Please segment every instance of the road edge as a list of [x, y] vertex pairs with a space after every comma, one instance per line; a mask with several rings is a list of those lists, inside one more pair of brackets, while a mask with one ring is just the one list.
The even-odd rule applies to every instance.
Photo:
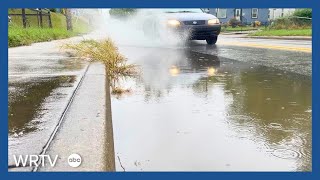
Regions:
[[115, 165], [115, 158], [114, 143], [113, 130], [112, 115], [111, 96], [110, 88], [110, 84], [108, 76], [108, 70], [105, 66], [105, 73], [106, 71], [105, 78], [106, 94], [105, 111], [106, 131], [106, 151], [110, 153], [106, 153], [105, 158], [106, 165], [105, 170], [108, 171], [114, 171], [116, 170]]
[[260, 39], [271, 39], [286, 40], [301, 40], [312, 41], [312, 37], [306, 36], [308, 37], [298, 36], [245, 36], [240, 38], [245, 38]]

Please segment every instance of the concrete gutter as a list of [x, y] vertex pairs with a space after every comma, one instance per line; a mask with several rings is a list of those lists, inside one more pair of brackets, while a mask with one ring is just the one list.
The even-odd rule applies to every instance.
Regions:
[[240, 31], [238, 32], [222, 32], [219, 34], [227, 35], [231, 35], [244, 34], [248, 34], [251, 32]]
[[[60, 155], [54, 168], [49, 165], [42, 167], [37, 171], [115, 171], [115, 165], [113, 141], [112, 123], [111, 116], [111, 106], [110, 93], [108, 81], [106, 81], [106, 74], [104, 64], [97, 62], [90, 65], [81, 85], [78, 90], [58, 132], [49, 147], [46, 154], [47, 154], [54, 158], [56, 155]], [[68, 161], [68, 156], [75, 153], [78, 154], [82, 157], [82, 162], [80, 166], [76, 168], [69, 166]]]
[[312, 37], [310, 36], [244, 36], [240, 38], [246, 38], [261, 39], [273, 39], [288, 40], [307, 40], [311, 41], [312, 39]]

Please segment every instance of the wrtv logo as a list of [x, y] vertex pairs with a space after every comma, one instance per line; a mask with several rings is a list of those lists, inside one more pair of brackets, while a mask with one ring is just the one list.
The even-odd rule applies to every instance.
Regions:
[[57, 161], [58, 157], [58, 155], [57, 155], [53, 158], [49, 155], [13, 155], [16, 167], [39, 167], [39, 166], [43, 167], [47, 164], [48, 164], [52, 167], [54, 167]]

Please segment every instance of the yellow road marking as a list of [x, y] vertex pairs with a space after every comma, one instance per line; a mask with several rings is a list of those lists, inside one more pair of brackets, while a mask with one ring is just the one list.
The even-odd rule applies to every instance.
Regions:
[[311, 53], [312, 52], [312, 48], [297, 47], [283, 46], [274, 45], [262, 44], [251, 43], [233, 42], [222, 42], [218, 44], [225, 45], [240, 46], [251, 47], [260, 48], [275, 49], [280, 50], [295, 51], [306, 52]]

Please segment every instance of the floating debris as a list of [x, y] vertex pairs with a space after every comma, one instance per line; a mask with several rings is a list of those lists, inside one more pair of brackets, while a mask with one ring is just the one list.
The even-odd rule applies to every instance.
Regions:
[[112, 87], [112, 92], [111, 93], [115, 95], [121, 95], [125, 93], [129, 93], [132, 91], [129, 89], [125, 89], [118, 87], [114, 87], [113, 89]]
[[301, 153], [298, 152], [290, 149], [277, 149], [273, 151], [272, 154], [273, 155], [279, 158], [286, 159], [294, 159], [299, 158], [301, 157]]

